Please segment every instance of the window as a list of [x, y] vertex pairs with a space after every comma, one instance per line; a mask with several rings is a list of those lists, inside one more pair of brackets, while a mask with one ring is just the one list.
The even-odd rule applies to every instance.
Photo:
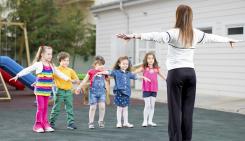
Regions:
[[207, 27], [205, 28], [200, 28], [198, 29], [206, 33], [212, 34], [212, 27]]
[[[151, 52], [155, 53], [156, 56], [157, 50], [156, 43], [154, 41], [150, 41], [136, 40], [135, 45], [135, 64], [138, 65], [143, 63], [143, 60], [146, 53]], [[135, 88], [137, 89], [141, 89], [142, 85], [142, 81], [140, 80], [136, 80], [135, 83]]]
[[147, 41], [137, 40], [136, 45], [136, 53], [135, 51], [136, 55], [135, 53], [136, 58], [134, 59], [136, 59], [135, 62], [136, 64], [141, 63], [142, 63], [144, 58], [145, 54], [149, 52], [153, 52], [156, 53], [156, 43], [152, 41]]
[[239, 27], [232, 27], [228, 28], [228, 35], [236, 35], [243, 34], [243, 27], [241, 26]]

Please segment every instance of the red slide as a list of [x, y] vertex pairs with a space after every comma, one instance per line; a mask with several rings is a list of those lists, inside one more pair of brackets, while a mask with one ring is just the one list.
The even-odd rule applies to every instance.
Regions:
[[13, 77], [8, 73], [2, 69], [0, 67], [0, 71], [2, 75], [5, 82], [14, 87], [18, 90], [24, 90], [25, 86], [19, 81], [17, 80], [16, 82], [12, 81], [9, 82], [9, 79]]

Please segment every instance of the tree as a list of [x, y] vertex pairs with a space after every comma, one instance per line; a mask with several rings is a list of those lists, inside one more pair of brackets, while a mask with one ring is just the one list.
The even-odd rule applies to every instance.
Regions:
[[[72, 54], [79, 54], [85, 57], [85, 60], [89, 55], [94, 55], [95, 45], [95, 30], [94, 26], [85, 24], [83, 22], [84, 17], [82, 12], [76, 7], [67, 7], [64, 11], [64, 7], [60, 7], [56, 5], [54, 0], [8, 0], [10, 6], [14, 9], [8, 16], [12, 16], [12, 22], [22, 22], [26, 23], [27, 27], [30, 47], [30, 52], [34, 53], [40, 45], [48, 45], [53, 47], [55, 53], [61, 51], [66, 51]], [[21, 35], [17, 36], [22, 39]]]

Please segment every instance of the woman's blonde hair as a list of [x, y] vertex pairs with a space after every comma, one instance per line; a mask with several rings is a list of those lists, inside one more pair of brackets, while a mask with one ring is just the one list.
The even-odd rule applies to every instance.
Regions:
[[176, 21], [175, 28], [179, 28], [179, 37], [181, 40], [184, 47], [190, 47], [192, 46], [193, 36], [193, 28], [192, 24], [193, 18], [193, 13], [191, 7], [186, 5], [179, 5], [176, 11]]
[[40, 46], [38, 49], [38, 50], [35, 57], [33, 61], [33, 63], [40, 61], [41, 57], [42, 57], [41, 54], [45, 52], [47, 48], [48, 49], [52, 49], [52, 47], [48, 46]]

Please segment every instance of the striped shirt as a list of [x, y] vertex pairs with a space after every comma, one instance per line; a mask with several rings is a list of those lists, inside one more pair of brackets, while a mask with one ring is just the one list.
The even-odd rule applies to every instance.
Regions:
[[37, 78], [36, 82], [35, 91], [34, 90], [35, 95], [46, 96], [50, 96], [51, 92], [52, 92], [53, 80], [53, 71], [51, 66], [43, 66], [43, 69], [41, 73], [37, 74]]

